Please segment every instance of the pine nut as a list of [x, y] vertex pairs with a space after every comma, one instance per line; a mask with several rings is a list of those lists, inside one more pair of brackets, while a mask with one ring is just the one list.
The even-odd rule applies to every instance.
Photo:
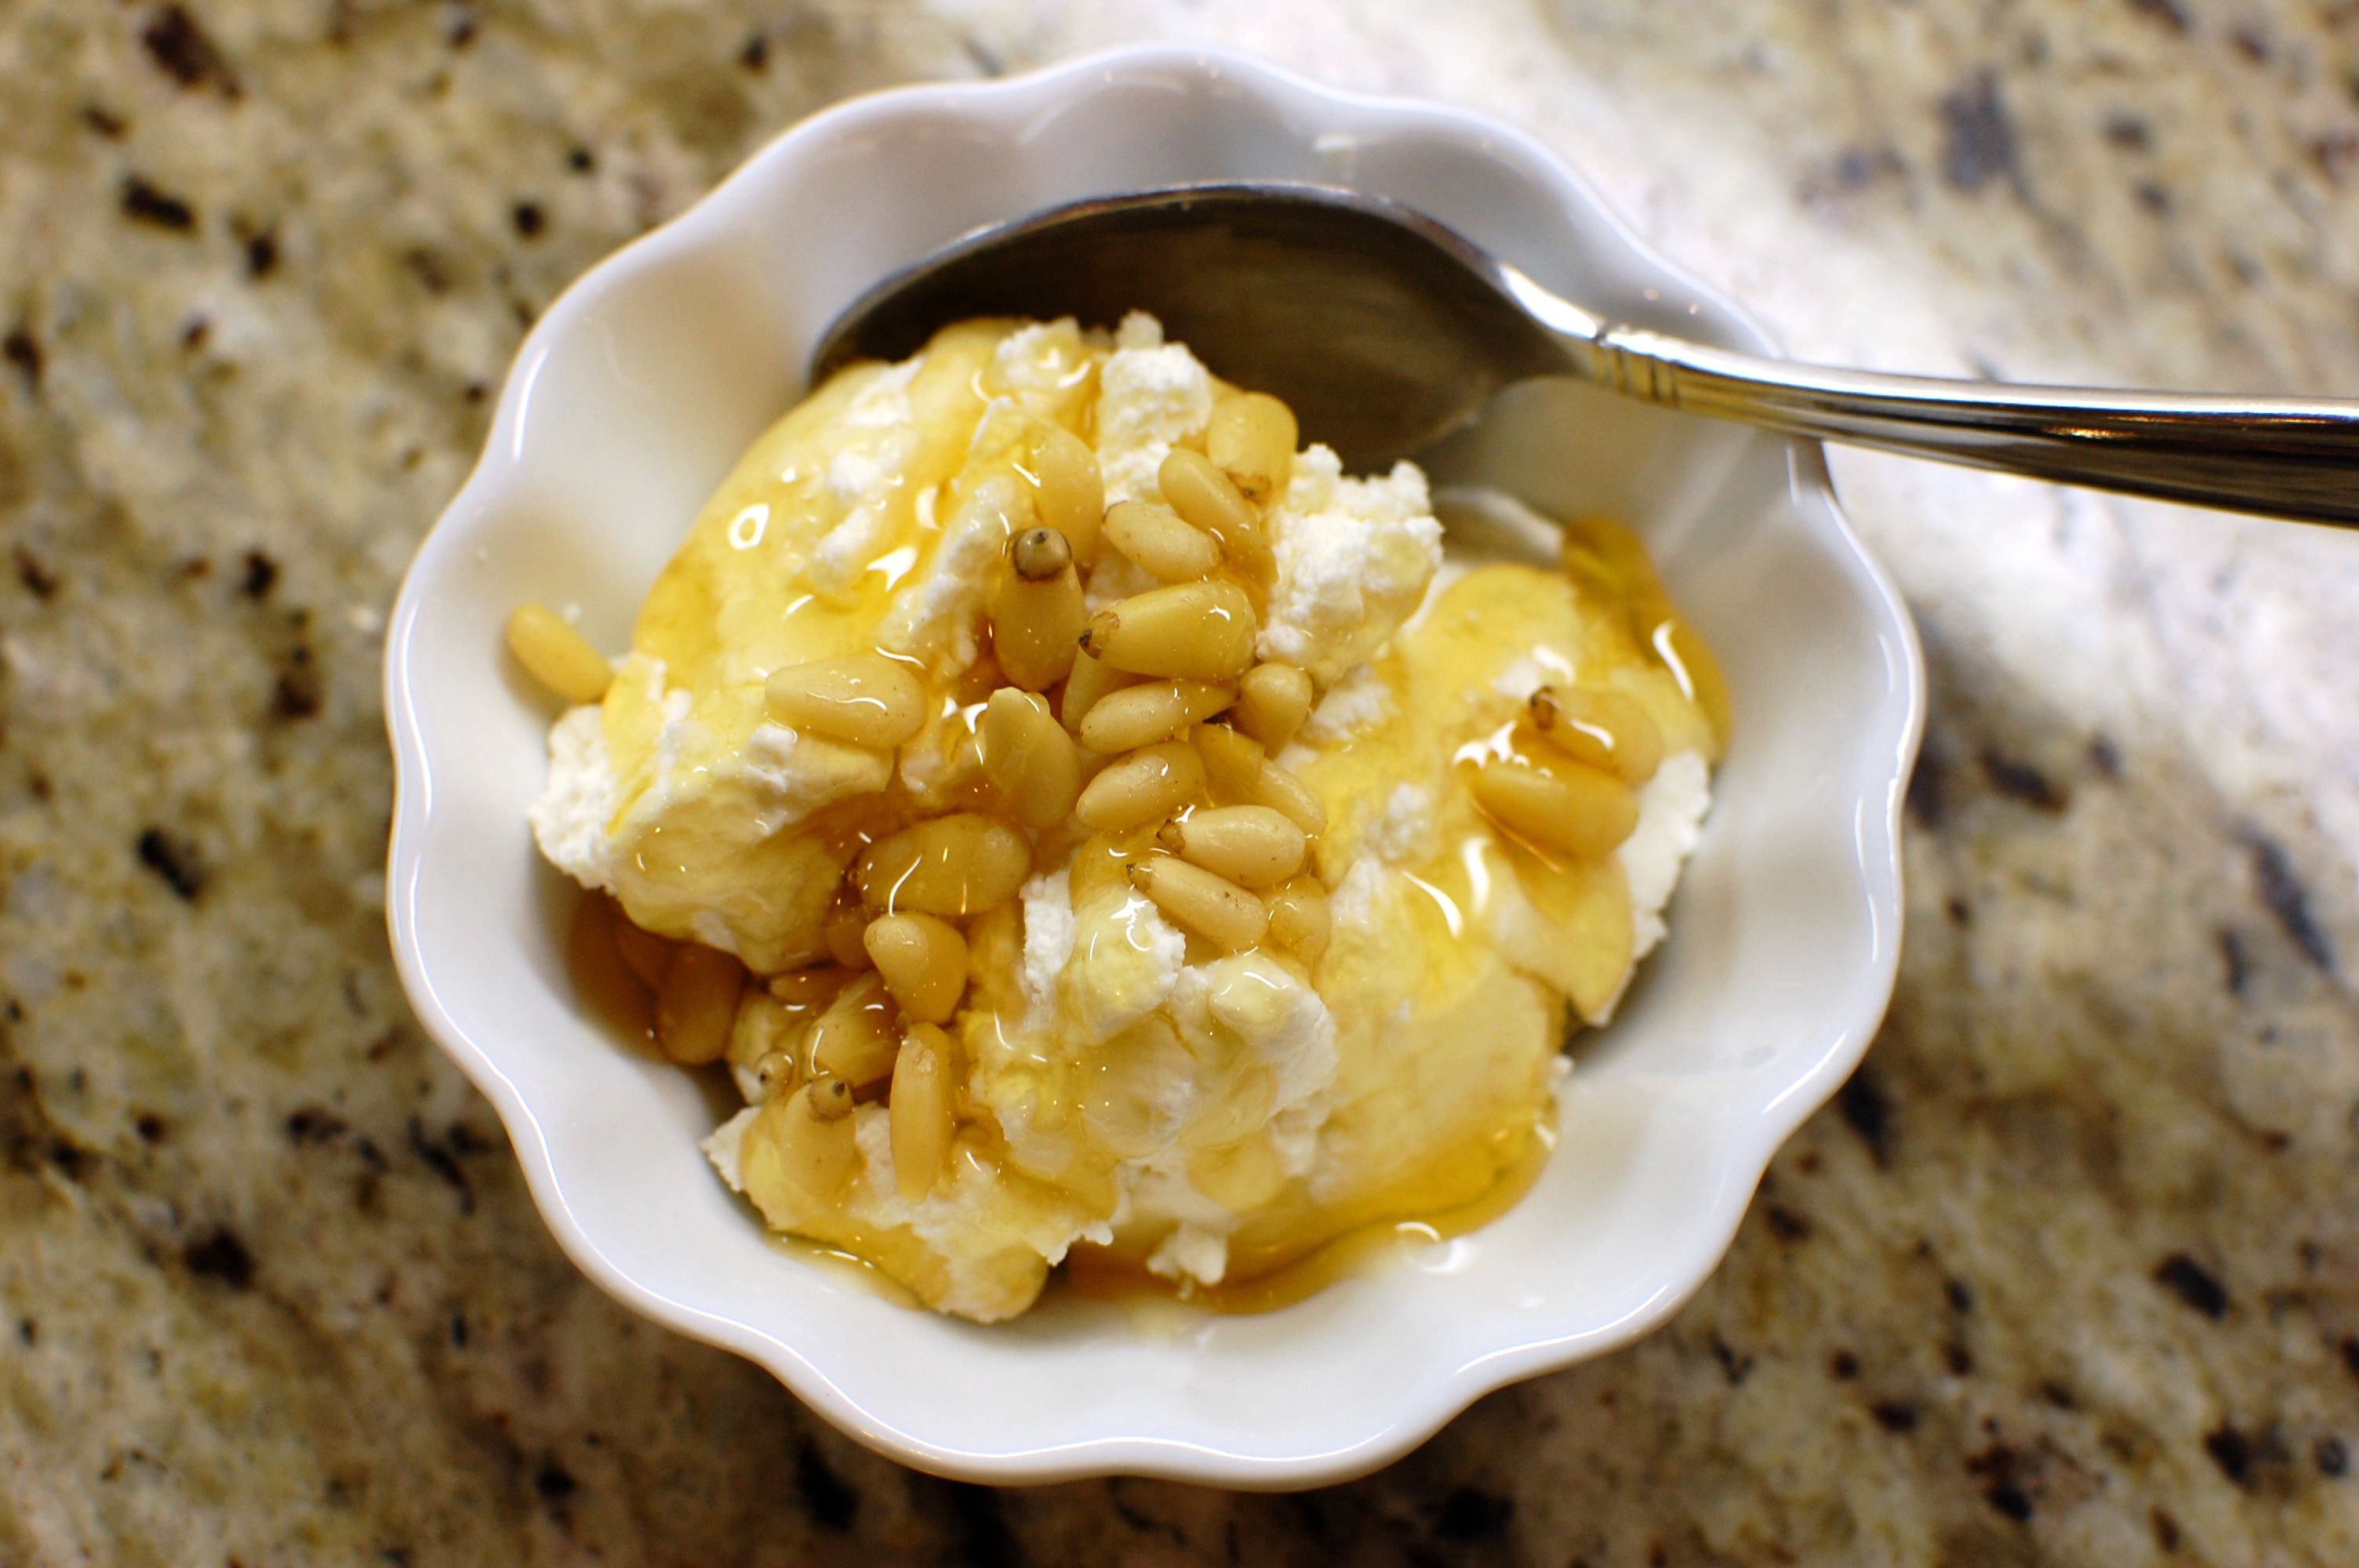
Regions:
[[1082, 649], [1078, 649], [1063, 694], [1060, 718], [1067, 732], [1077, 735], [1083, 719], [1095, 702], [1107, 693], [1136, 683], [1139, 677], [1112, 668]]
[[807, 1044], [808, 1065], [814, 1078], [832, 1077], [857, 1088], [881, 1080], [891, 1071], [897, 1043], [894, 1028], [893, 1001], [879, 976], [866, 972], [847, 987], [814, 1022]]
[[898, 1196], [905, 1202], [918, 1203], [935, 1188], [946, 1166], [955, 1129], [949, 1037], [940, 1028], [922, 1022], [911, 1026], [895, 1068], [888, 1103], [890, 1143]]
[[1260, 743], [1266, 754], [1273, 755], [1285, 750], [1310, 712], [1314, 697], [1313, 684], [1307, 673], [1290, 665], [1270, 662], [1257, 665], [1246, 672], [1239, 684], [1239, 697], [1231, 719], [1235, 727]]
[[1233, 803], [1255, 803], [1266, 755], [1256, 741], [1228, 726], [1213, 724], [1201, 727], [1190, 736], [1203, 763], [1206, 778], [1214, 795]]
[[1249, 805], [1202, 808], [1164, 825], [1158, 838], [1186, 860], [1252, 890], [1270, 888], [1299, 872], [1308, 852], [1308, 837], [1292, 820], [1271, 807]]
[[765, 693], [768, 716], [784, 725], [863, 746], [890, 750], [910, 738], [922, 727], [926, 717], [926, 695], [913, 669], [877, 654], [855, 654], [785, 666], [770, 674]]
[[1276, 809], [1313, 838], [1326, 830], [1328, 814], [1317, 795], [1289, 771], [1269, 762], [1258, 743], [1225, 725], [1205, 723], [1192, 731], [1191, 738], [1202, 759], [1213, 795], [1224, 804], [1259, 805]]
[[506, 624], [506, 642], [515, 658], [538, 683], [572, 704], [601, 702], [613, 678], [612, 667], [579, 631], [540, 603], [531, 601], [516, 608]]
[[1290, 818], [1305, 834], [1316, 836], [1324, 832], [1328, 822], [1326, 808], [1319, 797], [1290, 771], [1276, 763], [1266, 762], [1259, 780], [1256, 803], [1272, 807]]
[[1206, 451], [1211, 460], [1226, 473], [1245, 497], [1258, 506], [1266, 506], [1284, 493], [1290, 478], [1291, 465], [1299, 433], [1292, 410], [1283, 401], [1265, 394], [1247, 393], [1218, 402], [1211, 416], [1206, 436]]
[[1041, 426], [1032, 437], [1025, 467], [1035, 486], [1036, 513], [1046, 525], [1063, 534], [1077, 561], [1086, 566], [1096, 557], [1101, 525], [1105, 508], [1102, 471], [1087, 443], [1060, 426]]
[[975, 813], [959, 813], [930, 819], [897, 832], [869, 847], [857, 864], [855, 879], [867, 907], [887, 913], [912, 911], [945, 917], [960, 917], [991, 908], [1014, 896], [1032, 870], [1030, 847], [1021, 832], [1003, 822]]
[[660, 988], [664, 974], [679, 945], [638, 927], [618, 908], [614, 913], [613, 929], [614, 945], [626, 969], [651, 992]]
[[1546, 771], [1523, 762], [1496, 761], [1478, 765], [1471, 782], [1476, 805], [1509, 829], [1540, 849], [1578, 859], [1602, 857], [1617, 848], [1635, 830], [1638, 811], [1636, 796], [1627, 784], [1609, 772], [1571, 762]]
[[[837, 1097], [816, 1084], [802, 1091], [783, 1095], [767, 1102], [748, 1129], [742, 1147], [741, 1171], [746, 1191], [773, 1228], [789, 1228], [807, 1221], [811, 1209], [833, 1207], [857, 1170], [860, 1158], [850, 1115], [822, 1115], [815, 1093], [832, 1108]], [[841, 1097], [844, 1111], [850, 1110], [849, 1092]]]
[[698, 945], [682, 945], [666, 969], [656, 1000], [656, 1032], [658, 1046], [669, 1059], [683, 1065], [700, 1065], [719, 1060], [729, 1042], [746, 971], [734, 955]]
[[1027, 827], [1040, 830], [1069, 819], [1081, 789], [1081, 758], [1072, 738], [1056, 722], [1042, 697], [1004, 687], [994, 693], [984, 709], [978, 732], [983, 767], [1006, 809]]
[[1115, 668], [1139, 675], [1211, 680], [1234, 680], [1251, 665], [1258, 624], [1245, 589], [1225, 580], [1176, 584], [1133, 596], [1091, 616], [1082, 638], [1082, 648]]
[[766, 1103], [794, 1090], [799, 1078], [799, 1067], [791, 1053], [784, 1051], [770, 1051], [757, 1058], [752, 1069], [757, 1103]]
[[1303, 875], [1292, 878], [1266, 895], [1270, 936], [1280, 946], [1297, 954], [1307, 963], [1315, 963], [1327, 948], [1332, 930], [1328, 892], [1314, 876]]
[[1016, 686], [1041, 691], [1067, 677], [1086, 617], [1082, 589], [1066, 536], [1053, 528], [1033, 527], [1017, 534], [1009, 545], [1006, 568], [996, 576], [989, 607], [995, 652], [1003, 673]]
[[1174, 448], [1158, 469], [1158, 485], [1165, 502], [1180, 517], [1216, 540], [1223, 557], [1259, 580], [1267, 581], [1274, 576], [1274, 561], [1257, 511], [1223, 470], [1203, 454], [1186, 448]]
[[799, 1096], [806, 1100], [814, 1118], [823, 1123], [840, 1121], [849, 1117], [855, 1106], [854, 1095], [850, 1086], [842, 1080], [830, 1076], [813, 1077]]
[[968, 945], [958, 930], [941, 920], [922, 914], [897, 914], [880, 917], [868, 924], [864, 936], [866, 952], [888, 991], [911, 1019], [927, 1025], [947, 1022], [955, 1013], [967, 979]]
[[1663, 748], [1660, 730], [1644, 707], [1626, 693], [1610, 689], [1539, 687], [1528, 701], [1533, 726], [1543, 740], [1580, 762], [1614, 773], [1633, 786], [1648, 781], [1659, 767]]
[[1259, 899], [1238, 885], [1207, 870], [1174, 857], [1158, 855], [1128, 865], [1129, 880], [1166, 914], [1225, 950], [1238, 953], [1257, 945], [1266, 932], [1268, 917]]
[[733, 1065], [748, 1065], [786, 1048], [796, 1020], [788, 1008], [758, 988], [748, 988], [740, 998], [724, 1054]]
[[1222, 563], [1223, 552], [1219, 540], [1186, 521], [1169, 507], [1130, 500], [1112, 506], [1104, 519], [1105, 541], [1154, 577], [1167, 583], [1193, 581], [1210, 576]]
[[864, 969], [869, 967], [870, 960], [863, 940], [867, 920], [866, 914], [856, 908], [840, 910], [829, 918], [822, 930], [822, 941], [835, 963], [850, 969]]
[[1081, 725], [1081, 744], [1102, 754], [1116, 754], [1172, 738], [1189, 727], [1225, 710], [1236, 698], [1234, 687], [1192, 680], [1150, 681], [1108, 694], [1093, 705]]
[[1195, 799], [1204, 784], [1204, 769], [1198, 755], [1186, 742], [1169, 741], [1136, 751], [1103, 769], [1082, 792], [1075, 811], [1081, 822], [1094, 831], [1108, 832], [1134, 827], [1168, 816]]

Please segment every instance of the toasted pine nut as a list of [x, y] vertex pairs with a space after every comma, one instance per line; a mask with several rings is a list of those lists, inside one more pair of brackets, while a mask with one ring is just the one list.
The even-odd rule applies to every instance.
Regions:
[[757, 987], [748, 987], [742, 995], [734, 1015], [724, 1055], [734, 1065], [750, 1065], [785, 1048], [793, 1035], [797, 1019], [789, 1008]]
[[1234, 686], [1190, 680], [1147, 681], [1107, 695], [1094, 704], [1082, 723], [1080, 739], [1083, 746], [1103, 754], [1116, 754], [1169, 739], [1229, 708], [1237, 695]]
[[946, 1022], [954, 1015], [967, 979], [968, 952], [966, 940], [956, 928], [932, 916], [920, 914], [900, 914], [882, 916], [868, 924], [864, 935], [865, 948], [887, 990], [911, 1019], [927, 1025]]
[[835, 963], [850, 969], [864, 969], [869, 967], [870, 959], [863, 940], [868, 919], [864, 912], [856, 908], [840, 909], [829, 918], [822, 930], [823, 943]]
[[1309, 963], [1315, 963], [1327, 947], [1332, 931], [1328, 892], [1314, 876], [1303, 875], [1292, 878], [1265, 895], [1271, 938]]
[[954, 1130], [954, 1110], [948, 1034], [930, 1023], [919, 1022], [911, 1026], [894, 1070], [888, 1107], [890, 1142], [897, 1194], [904, 1202], [919, 1202], [935, 1188], [946, 1165]]
[[1660, 730], [1644, 707], [1626, 693], [1612, 689], [1542, 687], [1528, 699], [1532, 723], [1543, 740], [1576, 761], [1614, 773], [1634, 786], [1647, 782], [1660, 766], [1663, 746]]
[[1323, 803], [1294, 773], [1276, 763], [1266, 761], [1259, 778], [1254, 803], [1274, 808], [1292, 820], [1305, 834], [1315, 836], [1326, 831], [1328, 817]]
[[765, 691], [768, 716], [781, 723], [858, 745], [885, 749], [898, 746], [922, 728], [926, 716], [925, 691], [908, 666], [876, 654], [856, 654], [787, 665], [771, 673]]
[[[741, 1169], [746, 1191], [773, 1227], [783, 1228], [805, 1221], [812, 1206], [831, 1206], [838, 1200], [860, 1163], [848, 1092], [839, 1081], [827, 1090], [820, 1084], [768, 1100], [747, 1130], [742, 1147]], [[844, 1114], [822, 1114], [822, 1100], [832, 1113], [839, 1102]]]
[[1136, 683], [1140, 677], [1114, 669], [1079, 648], [1067, 680], [1059, 718], [1067, 730], [1076, 735], [1090, 708], [1104, 694]]
[[770, 1051], [758, 1057], [751, 1069], [756, 1082], [756, 1098], [758, 1103], [766, 1103], [793, 1090], [799, 1083], [800, 1069], [792, 1054], [785, 1051]]
[[516, 608], [506, 624], [506, 643], [520, 665], [539, 683], [571, 703], [582, 704], [602, 701], [613, 678], [612, 667], [579, 631], [540, 603], [530, 601]]
[[1194, 730], [1190, 738], [1204, 765], [1205, 776], [1214, 795], [1224, 803], [1256, 803], [1260, 775], [1266, 764], [1266, 755], [1258, 742], [1229, 726], [1210, 723]]
[[1132, 596], [1089, 618], [1081, 647], [1114, 667], [1144, 676], [1179, 676], [1201, 680], [1234, 680], [1251, 665], [1258, 623], [1244, 589], [1224, 580], [1175, 584]]
[[651, 991], [660, 988], [664, 973], [679, 945], [638, 927], [617, 907], [613, 926], [614, 945], [627, 970]]
[[1266, 506], [1283, 494], [1290, 478], [1291, 462], [1299, 438], [1298, 424], [1290, 408], [1281, 400], [1265, 394], [1248, 393], [1221, 401], [1212, 410], [1206, 435], [1206, 454], [1255, 505]]
[[1016, 686], [1041, 691], [1067, 676], [1086, 617], [1082, 593], [1068, 540], [1055, 528], [1033, 527], [1017, 534], [1008, 546], [1006, 568], [995, 579], [989, 607], [995, 654], [1003, 672]]
[[918, 823], [871, 845], [858, 861], [854, 878], [869, 908], [886, 913], [909, 911], [957, 918], [989, 909], [1014, 896], [1032, 870], [1030, 847], [1022, 833], [1006, 823], [976, 813], [957, 813]]
[[1212, 793], [1223, 804], [1258, 805], [1274, 808], [1297, 825], [1305, 834], [1315, 836], [1326, 830], [1327, 814], [1319, 797], [1288, 771], [1269, 762], [1257, 742], [1223, 724], [1200, 725], [1190, 736], [1203, 761]]
[[1168, 506], [1127, 500], [1110, 508], [1103, 522], [1105, 541], [1155, 578], [1168, 583], [1192, 581], [1210, 576], [1220, 565], [1223, 555], [1219, 542], [1212, 535], [1190, 524]]
[[1129, 880], [1168, 915], [1229, 952], [1243, 951], [1259, 943], [1267, 927], [1267, 914], [1259, 899], [1238, 885], [1203, 868], [1174, 857], [1158, 855], [1128, 864]]
[[1312, 682], [1306, 672], [1288, 664], [1265, 662], [1247, 671], [1239, 683], [1239, 699], [1233, 712], [1233, 724], [1261, 744], [1266, 754], [1274, 755], [1283, 750], [1299, 730], [1311, 708], [1314, 694]]
[[1474, 800], [1490, 816], [1538, 847], [1576, 858], [1598, 857], [1612, 852], [1634, 831], [1639, 812], [1635, 794], [1620, 778], [1606, 771], [1571, 762], [1546, 771], [1519, 762], [1494, 761], [1478, 765], [1470, 782]]
[[1095, 559], [1103, 515], [1105, 510], [1102, 472], [1091, 449], [1081, 438], [1060, 426], [1043, 426], [1033, 433], [1025, 469], [1036, 487], [1036, 512], [1043, 523], [1064, 535], [1077, 561], [1085, 565]]
[[690, 1066], [718, 1061], [729, 1042], [746, 971], [732, 954], [699, 945], [682, 945], [667, 968], [657, 994], [656, 1030], [658, 1044], [669, 1060]]
[[1204, 532], [1218, 543], [1222, 555], [1261, 580], [1274, 576], [1274, 561], [1257, 511], [1223, 470], [1202, 453], [1185, 448], [1174, 448], [1158, 469], [1158, 485], [1166, 503], [1185, 522]]
[[1008, 563], [1015, 575], [1026, 582], [1040, 583], [1059, 576], [1073, 564], [1074, 557], [1068, 540], [1059, 530], [1038, 525], [1020, 532], [1010, 540], [1007, 550]]
[[1081, 789], [1080, 755], [1072, 738], [1051, 717], [1045, 698], [1004, 687], [994, 693], [984, 712], [978, 732], [983, 768], [997, 790], [1005, 807], [1027, 827], [1043, 828], [1069, 819]]
[[1270, 888], [1300, 871], [1308, 850], [1308, 837], [1291, 819], [1269, 806], [1246, 805], [1200, 809], [1166, 824], [1158, 838], [1185, 860], [1252, 890]]
[[1185, 742], [1170, 741], [1137, 750], [1103, 769], [1082, 792], [1075, 812], [1082, 824], [1096, 831], [1117, 831], [1165, 816], [1193, 800], [1203, 786], [1204, 770], [1199, 755]]
[[857, 1088], [880, 1080], [891, 1070], [896, 1045], [892, 1001], [880, 977], [865, 972], [844, 989], [813, 1024], [804, 1051], [811, 1076], [834, 1077]]
[[852, 1087], [842, 1079], [822, 1076], [812, 1079], [802, 1091], [814, 1117], [821, 1122], [833, 1122], [848, 1118], [854, 1107], [855, 1101]]

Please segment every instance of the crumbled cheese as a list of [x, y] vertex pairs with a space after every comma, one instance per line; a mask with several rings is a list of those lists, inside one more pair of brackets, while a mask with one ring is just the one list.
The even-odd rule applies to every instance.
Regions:
[[542, 792], [527, 812], [538, 847], [552, 864], [586, 887], [603, 890], [612, 884], [606, 832], [617, 807], [619, 788], [604, 742], [603, 708], [594, 704], [571, 708], [552, 728], [549, 738], [549, 771]]
[[1040, 1020], [1042, 1028], [1054, 1017], [1059, 979], [1072, 956], [1075, 935], [1075, 918], [1071, 894], [1069, 868], [1035, 875], [1021, 890], [1024, 937], [1021, 982], [1029, 1018]]
[[1062, 995], [1076, 1024], [1087, 1038], [1108, 1040], [1165, 1002], [1184, 967], [1186, 938], [1142, 895], [1124, 886], [1095, 890], [1074, 907], [1072, 950], [1061, 976]]
[[1345, 739], [1355, 731], [1370, 729], [1390, 718], [1396, 709], [1390, 683], [1365, 661], [1353, 667], [1330, 687], [1303, 725], [1300, 740], [1316, 745]]
[[[1201, 433], [1210, 419], [1212, 399], [1209, 372], [1182, 344], [1159, 345], [1160, 329], [1155, 328], [1156, 345], [1120, 346], [1101, 368], [1096, 448], [1108, 503], [1159, 496], [1157, 473], [1174, 445]], [[1125, 319], [1123, 330], [1130, 333], [1135, 317]]]
[[1353, 665], [1372, 656], [1419, 606], [1441, 560], [1441, 525], [1431, 514], [1424, 476], [1415, 466], [1402, 461], [1386, 476], [1364, 480], [1343, 478], [1339, 458], [1327, 447], [1315, 444], [1297, 458], [1287, 494], [1268, 520], [1277, 573], [1258, 643], [1263, 656], [1297, 664], [1323, 685], [1332, 685]]
[[1616, 850], [1629, 889], [1636, 938], [1634, 960], [1644, 957], [1666, 935], [1664, 914], [1685, 860], [1701, 839], [1701, 823], [1712, 803], [1709, 767], [1701, 755], [1690, 750], [1664, 759], [1654, 776], [1639, 791], [1639, 818], [1634, 832]]

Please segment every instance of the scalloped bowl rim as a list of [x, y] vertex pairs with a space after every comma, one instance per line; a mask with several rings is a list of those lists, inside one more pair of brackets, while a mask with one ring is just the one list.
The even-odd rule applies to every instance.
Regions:
[[1761, 1175], [1783, 1141], [1832, 1095], [1860, 1061], [1887, 1003], [1897, 972], [1901, 912], [1898, 826], [1902, 795], [1922, 726], [1924, 672], [1913, 627], [1897, 590], [1842, 518], [1817, 445], [1784, 441], [1795, 503], [1823, 516], [1820, 540], [1862, 592], [1886, 665], [1890, 692], [1864, 752], [1892, 762], [1880, 800], [1864, 791], [1856, 814], [1857, 888], [1873, 936], [1848, 1009], [1818, 1056], [1744, 1122], [1751, 1138], [1730, 1162], [1750, 1179], [1726, 1181], [1692, 1227], [1695, 1265], [1615, 1321], [1496, 1345], [1405, 1390], [1391, 1417], [1312, 1452], [1256, 1453], [1251, 1444], [1193, 1441], [1146, 1431], [1113, 1431], [994, 1451], [953, 1444], [878, 1417], [824, 1368], [777, 1335], [680, 1301], [611, 1257], [599, 1239], [599, 1215], [575, 1206], [534, 1106], [504, 1065], [503, 1041], [480, 1037], [451, 1010], [419, 949], [421, 846], [436, 804], [415, 671], [420, 609], [440, 576], [495, 514], [496, 496], [524, 455], [518, 431], [554, 345], [576, 327], [591, 298], [628, 274], [660, 265], [727, 232], [738, 209], [813, 148], [930, 120], [1006, 135], [1029, 114], [1082, 99], [1103, 84], [1160, 79], [1216, 82], [1251, 95], [1292, 123], [1342, 114], [1490, 151], [1548, 188], [1573, 218], [1602, 229], [1679, 294], [1715, 312], [1721, 334], [1774, 353], [1768, 335], [1723, 296], [1657, 254], [1559, 157], [1524, 133], [1467, 110], [1331, 89], [1257, 60], [1206, 49], [1155, 46], [1109, 50], [1006, 80], [898, 87], [837, 103], [780, 134], [687, 211], [596, 264], [551, 305], [527, 336], [503, 388], [480, 461], [419, 548], [390, 618], [384, 688], [396, 762], [396, 800], [387, 881], [388, 923], [398, 971], [422, 1024], [493, 1104], [508, 1130], [532, 1196], [564, 1250], [594, 1282], [645, 1317], [762, 1364], [827, 1420], [886, 1454], [938, 1473], [991, 1481], [1047, 1481], [1109, 1474], [1144, 1474], [1246, 1487], [1298, 1487], [1359, 1475], [1409, 1450], [1487, 1391], [1623, 1346], [1660, 1325], [1701, 1287], [1733, 1239]]

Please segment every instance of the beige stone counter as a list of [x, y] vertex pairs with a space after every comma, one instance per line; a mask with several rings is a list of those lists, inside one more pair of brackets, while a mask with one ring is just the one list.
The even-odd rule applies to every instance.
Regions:
[[582, 1281], [546, 1237], [491, 1114], [410, 1021], [385, 954], [380, 868], [390, 785], [377, 693], [382, 619], [408, 555], [467, 469], [521, 329], [583, 266], [688, 202], [770, 133], [841, 94], [908, 77], [999, 71], [1129, 37], [1217, 38], [1345, 83], [1473, 103], [1522, 122], [1583, 166], [1660, 245], [1750, 302], [1797, 352], [1925, 371], [2359, 394], [2359, 26], [2347, 8], [2235, 0], [2086, 0], [2071, 5], [1263, 0], [386, 4], [367, 0], [0, 2], [0, 1563], [2248, 1563], [2359, 1561], [2359, 540], [1839, 454], [1845, 499], [1918, 609], [1932, 668], [1932, 724], [1909, 817], [1910, 925], [1897, 1004], [1863, 1076], [1777, 1161], [1727, 1264], [1672, 1326], [1633, 1351], [1491, 1398], [1395, 1469], [1322, 1495], [1253, 1498], [1133, 1481], [1001, 1495], [909, 1475], [826, 1430], [758, 1370], [640, 1323]]

